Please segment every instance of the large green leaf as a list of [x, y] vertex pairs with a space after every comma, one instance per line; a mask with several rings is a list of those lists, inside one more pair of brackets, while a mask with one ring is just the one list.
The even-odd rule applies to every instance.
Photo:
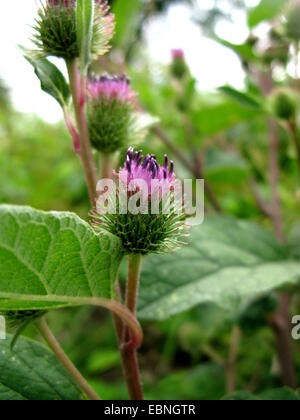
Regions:
[[213, 38], [215, 41], [226, 47], [230, 49], [238, 55], [241, 59], [245, 60], [256, 61], [258, 60], [258, 56], [254, 53], [252, 47], [248, 43], [240, 44], [235, 44], [221, 38], [215, 35], [214, 34]]
[[263, 110], [262, 105], [257, 99], [253, 97], [246, 93], [237, 90], [229, 86], [223, 86], [218, 89], [226, 95], [233, 99], [238, 103], [248, 108], [251, 108]]
[[24, 55], [27, 60], [34, 68], [34, 70], [41, 83], [41, 89], [50, 95], [63, 107], [67, 104], [70, 97], [70, 93], [69, 86], [65, 79], [65, 78], [58, 68], [48, 60], [44, 58], [42, 59], [35, 56], [31, 51], [24, 48], [20, 47]]
[[85, 69], [91, 60], [91, 47], [93, 27], [93, 13], [94, 11], [93, 0], [77, 0], [76, 19], [77, 35], [77, 39], [80, 49], [80, 54], [82, 69], [83, 70]]
[[300, 401], [300, 391], [295, 391], [288, 388], [280, 388], [276, 389], [271, 389], [264, 392], [257, 396], [247, 391], [238, 391], [223, 398], [223, 400], [232, 401], [239, 401], [243, 400], [252, 401]]
[[227, 153], [215, 148], [208, 148], [205, 158], [205, 176], [212, 181], [228, 182], [235, 183], [240, 183], [245, 181], [245, 177], [249, 176], [249, 169], [246, 162], [240, 157], [230, 153]]
[[237, 306], [245, 299], [263, 294], [288, 283], [296, 281], [300, 275], [300, 263], [293, 260], [288, 260], [284, 249], [271, 234], [254, 224], [220, 216], [215, 216], [206, 219], [203, 225], [192, 228], [189, 245], [171, 255], [149, 257], [145, 260], [141, 280], [141, 290], [139, 306], [140, 317], [147, 319], [163, 319], [188, 309], [200, 303], [211, 302], [227, 309], [231, 309]]
[[127, 1], [121, 0], [115, 0], [112, 7], [112, 11], [115, 16], [116, 22], [116, 33], [114, 37], [114, 44], [118, 47], [124, 49], [128, 48], [128, 46], [134, 39], [135, 34], [139, 21], [138, 17], [141, 10], [144, 4], [139, 0], [130, 0], [130, 8]]
[[98, 298], [111, 299], [114, 295], [114, 285], [122, 256], [122, 249], [118, 238], [106, 233], [98, 237], [89, 225], [74, 214], [65, 212], [52, 212], [48, 213], [24, 207], [1, 205], [0, 213], [0, 309], [31, 309], [50, 308], [72, 304], [83, 304], [83, 298]]
[[79, 400], [84, 399], [82, 394], [64, 369], [53, 354], [45, 347], [33, 341], [27, 339], [21, 338], [16, 345], [12, 355], [10, 347], [11, 336], [6, 340], [0, 340], [0, 400]]
[[224, 102], [211, 106], [207, 106], [197, 110], [193, 111], [191, 115], [194, 123], [202, 135], [209, 136], [220, 132], [246, 120], [250, 120], [261, 114], [261, 110], [257, 108], [248, 108], [234, 101], [224, 101]]
[[289, 0], [262, 0], [257, 6], [250, 10], [248, 17], [248, 23], [250, 27], [253, 27], [265, 20], [270, 20], [276, 17], [280, 12], [284, 5], [288, 3]]

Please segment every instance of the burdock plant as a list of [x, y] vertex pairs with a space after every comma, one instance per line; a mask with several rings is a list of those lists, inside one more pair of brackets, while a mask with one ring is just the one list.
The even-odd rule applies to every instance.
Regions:
[[[42, 283], [31, 297], [29, 302], [22, 303], [28, 296], [23, 297], [24, 287], [15, 282], [20, 289], [17, 301], [2, 301], [0, 307], [18, 328], [16, 336], [30, 322], [34, 322], [45, 340], [75, 381], [90, 399], [99, 400], [97, 395], [66, 355], [48, 327], [44, 315], [56, 305], [83, 304], [97, 305], [110, 310], [113, 314], [126, 381], [131, 399], [144, 399], [137, 359], [137, 349], [142, 343], [143, 333], [136, 316], [136, 308], [142, 255], [171, 252], [180, 246], [185, 232], [185, 221], [183, 200], [177, 187], [173, 164], [166, 156], [161, 166], [154, 155], [143, 156], [141, 151], [135, 152], [131, 147], [127, 152], [124, 165], [114, 177], [118, 182], [116, 212], [108, 214], [100, 213], [98, 204], [93, 216], [93, 228], [73, 215], [56, 213], [47, 214], [26, 209], [20, 225], [29, 223], [29, 241], [36, 240], [31, 229], [38, 228], [46, 220], [45, 230], [36, 236], [43, 235], [48, 230], [44, 240], [56, 241], [43, 256], [48, 260], [42, 263], [34, 257], [28, 266], [37, 269], [34, 285], [28, 279], [27, 286], [33, 287], [39, 283], [38, 270], [43, 270]], [[26, 58], [32, 65], [41, 82], [42, 89], [56, 99], [62, 108], [66, 124], [73, 140], [73, 146], [82, 163], [92, 209], [99, 201], [97, 187], [98, 173], [112, 177], [114, 172], [107, 167], [97, 172], [95, 154], [105, 156], [102, 162], [107, 162], [110, 154], [122, 151], [142, 137], [144, 131], [139, 129], [137, 95], [131, 88], [130, 82], [126, 75], [114, 76], [105, 75], [89, 77], [89, 67], [93, 59], [107, 52], [114, 29], [114, 21], [106, 2], [89, 0], [46, 0], [39, 9], [34, 32], [35, 49], [30, 51], [23, 48]], [[117, 279], [119, 265], [124, 255], [128, 255], [128, 278], [126, 286], [126, 297], [122, 297]], [[55, 56], [64, 60], [67, 68], [69, 80], [48, 60], [47, 56]], [[137, 211], [121, 213], [121, 196], [130, 202], [136, 199]], [[10, 265], [5, 277], [14, 275]], [[23, 257], [31, 259], [32, 253], [27, 251]], [[22, 210], [16, 209], [13, 217], [17, 217]], [[149, 205], [156, 204], [154, 213]], [[30, 217], [37, 218], [31, 225]], [[79, 258], [79, 265], [73, 266]]]
[[[124, 165], [115, 175], [117, 182], [116, 188], [102, 190], [100, 184], [98, 190], [100, 197], [97, 204], [97, 209], [93, 212], [94, 226], [97, 232], [107, 231], [120, 238], [124, 249], [124, 253], [128, 255], [128, 278], [126, 288], [126, 305], [132, 313], [136, 315], [137, 303], [142, 256], [154, 253], [164, 253], [171, 252], [183, 244], [182, 239], [186, 234], [187, 227], [185, 222], [184, 201], [176, 181], [173, 161], [169, 162], [166, 154], [161, 167], [154, 155], [143, 156], [142, 152], [129, 148], [126, 154]], [[124, 340], [121, 350], [125, 375], [130, 393], [132, 399], [143, 399], [143, 394], [135, 350], [132, 346], [128, 329], [125, 334], [117, 328], [119, 339]]]
[[[77, 36], [76, 4], [76, 0], [47, 0], [46, 3], [42, 3], [36, 22], [33, 40], [37, 48], [37, 54], [40, 56], [54, 56], [62, 58], [66, 60], [71, 60], [80, 57], [80, 47]], [[90, 54], [95, 57], [105, 54], [109, 49], [109, 42], [112, 36], [114, 29], [113, 15], [109, 13], [109, 8], [106, 1], [96, 0], [93, 12], [93, 20], [91, 38]]]

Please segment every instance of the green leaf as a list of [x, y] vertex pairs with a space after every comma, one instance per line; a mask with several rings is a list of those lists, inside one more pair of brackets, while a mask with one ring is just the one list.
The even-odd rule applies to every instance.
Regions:
[[23, 52], [24, 56], [28, 61], [34, 68], [35, 72], [41, 83], [41, 89], [50, 95], [63, 107], [68, 103], [70, 96], [70, 92], [68, 83], [66, 82], [65, 78], [58, 68], [48, 60], [46, 59], [37, 58], [31, 51], [24, 48], [20, 47]]
[[156, 400], [164, 399], [165, 400], [173, 400], [175, 395], [177, 400], [194, 400], [201, 401], [218, 400], [224, 395], [225, 385], [225, 380], [224, 369], [221, 367], [211, 363], [207, 363], [192, 369], [179, 371], [172, 373], [170, 373], [157, 382], [149, 392], [146, 392], [147, 399]]
[[80, 56], [81, 62], [82, 70], [83, 72], [91, 61], [91, 47], [93, 27], [93, 17], [94, 9], [93, 0], [78, 0], [77, 3], [76, 15], [77, 29], [77, 39], [80, 50]]
[[245, 179], [249, 174], [249, 168], [246, 161], [245, 161], [240, 157], [230, 153], [224, 152], [218, 149], [214, 148], [208, 148], [205, 158], [205, 176], [209, 178], [211, 181], [215, 181], [235, 183], [240, 183], [245, 181]]
[[10, 345], [11, 337], [5, 340], [0, 340], [0, 400], [4, 401], [9, 400], [81, 400], [85, 398], [53, 354], [45, 347], [33, 341], [21, 337], [15, 346], [13, 355], [10, 350]]
[[143, 6], [142, 2], [139, 0], [130, 0], [130, 7], [128, 7], [128, 3], [123, 0], [114, 0], [112, 8], [112, 12], [115, 16], [116, 24], [116, 33], [114, 37], [114, 44], [122, 49], [126, 49], [134, 39], [139, 21], [138, 17]]
[[210, 136], [227, 129], [243, 121], [252, 119], [261, 114], [261, 110], [254, 108], [247, 108], [243, 106], [235, 101], [228, 101], [230, 100], [211, 106], [204, 107], [198, 110], [192, 111], [191, 115], [193, 120], [193, 124], [197, 127], [201, 134], [205, 136]]
[[256, 397], [248, 391], [237, 391], [237, 392], [230, 394], [227, 396], [222, 398], [223, 401], [257, 401], [261, 400], [257, 397]]
[[297, 224], [293, 225], [291, 230], [289, 233], [286, 246], [287, 246], [287, 250], [291, 258], [296, 258], [294, 259], [300, 260], [300, 223], [295, 223]]
[[285, 251], [272, 235], [255, 224], [221, 216], [214, 216], [206, 219], [203, 225], [195, 227], [191, 230], [188, 246], [183, 246], [181, 250], [171, 255], [161, 256], [150, 256], [145, 260], [141, 280], [141, 289], [139, 305], [139, 314], [141, 318], [162, 320], [200, 304], [210, 302], [226, 309], [236, 309], [246, 299], [252, 298], [269, 292], [274, 289], [298, 280], [300, 273], [300, 262], [288, 260]]
[[241, 92], [229, 86], [223, 86], [219, 88], [221, 92], [233, 99], [238, 103], [248, 108], [251, 108], [263, 110], [261, 104], [258, 100], [247, 94], [243, 92]]
[[248, 23], [251, 28], [257, 25], [265, 20], [271, 20], [277, 16], [280, 12], [283, 7], [287, 4], [289, 0], [261, 0], [261, 2], [255, 7], [249, 11], [248, 18]]
[[[75, 304], [84, 304], [83, 298], [96, 298], [110, 299], [114, 296], [115, 282], [122, 256], [122, 249], [119, 239], [109, 234], [97, 236], [89, 225], [74, 214], [65, 212], [47, 212], [38, 211], [28, 207], [22, 207], [2, 205], [0, 209], [0, 310], [48, 309]], [[91, 300], [87, 299], [87, 305]]]
[[276, 389], [268, 390], [264, 392], [258, 396], [256, 396], [247, 391], [238, 391], [223, 398], [223, 400], [232, 401], [243, 401], [241, 400], [256, 401], [300, 401], [300, 395], [299, 391], [294, 391], [288, 388], [280, 388]]
[[235, 44], [221, 38], [215, 35], [214, 34], [213, 39], [220, 44], [230, 49], [238, 55], [241, 59], [246, 60], [254, 61], [258, 60], [258, 56], [254, 53], [252, 48], [251, 45], [244, 43], [246, 44]]

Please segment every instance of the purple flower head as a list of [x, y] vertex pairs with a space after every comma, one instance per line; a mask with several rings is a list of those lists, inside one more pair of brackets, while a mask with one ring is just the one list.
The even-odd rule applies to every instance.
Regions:
[[102, 97], [108, 100], [112, 100], [115, 99], [120, 102], [126, 103], [130, 103], [134, 104], [137, 94], [132, 91], [130, 82], [129, 78], [125, 75], [119, 76], [115, 76], [111, 77], [107, 75], [103, 75], [99, 78], [95, 78], [90, 81], [89, 86], [89, 90], [91, 98], [96, 100]]
[[162, 198], [165, 194], [169, 193], [172, 188], [174, 188], [175, 183], [174, 164], [172, 160], [169, 165], [169, 163], [167, 155], [165, 155], [163, 167], [159, 165], [155, 155], [149, 155], [143, 156], [141, 151], [137, 151], [135, 152], [133, 148], [129, 148], [126, 155], [124, 167], [120, 169], [119, 174], [115, 174], [121, 182], [126, 184], [128, 188], [130, 183], [133, 183], [140, 180], [145, 182], [145, 188], [147, 185], [147, 191], [149, 199], [150, 197], [159, 190], [160, 194], [159, 197]]
[[[96, 231], [100, 233], [105, 230], [119, 237], [122, 243], [126, 254], [134, 254], [145, 255], [153, 253], [164, 253], [173, 251], [183, 244], [182, 237], [186, 236], [187, 230], [185, 206], [185, 200], [182, 194], [182, 187], [180, 181], [175, 178], [173, 161], [169, 162], [165, 154], [163, 166], [159, 165], [154, 155], [143, 156], [141, 151], [136, 151], [130, 147], [126, 154], [124, 166], [118, 173], [114, 173], [117, 179], [115, 183], [111, 180], [100, 180], [98, 186], [99, 199], [95, 210], [92, 214], [94, 220], [93, 224]], [[105, 183], [109, 181], [110, 185]]]
[[173, 60], [178, 59], [184, 59], [185, 55], [184, 51], [182, 50], [184, 49], [173, 49], [171, 50], [172, 58]]
[[47, 4], [49, 7], [53, 6], [57, 7], [58, 6], [64, 5], [63, 6], [67, 7], [75, 5], [76, 1], [77, 0], [47, 0]]

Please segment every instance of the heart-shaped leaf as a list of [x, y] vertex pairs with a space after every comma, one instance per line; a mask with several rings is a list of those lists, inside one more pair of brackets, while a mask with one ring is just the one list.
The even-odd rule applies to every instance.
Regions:
[[11, 337], [5, 340], [0, 340], [0, 400], [81, 400], [85, 398], [72, 379], [57, 360], [55, 356], [45, 347], [33, 341], [24, 338], [20, 338], [14, 349], [14, 354], [11, 353], [10, 345]]
[[98, 237], [89, 225], [74, 214], [65, 212], [52, 212], [48, 213], [24, 207], [1, 205], [0, 213], [0, 309], [24, 310], [29, 309], [48, 309], [59, 306], [67, 306], [71, 304], [82, 304], [86, 298], [88, 304], [92, 297], [109, 300], [114, 297], [115, 283], [117, 274], [122, 257], [122, 249], [119, 239], [112, 235], [104, 233]]
[[186, 310], [201, 303], [211, 302], [228, 309], [237, 306], [244, 299], [261, 295], [298, 279], [300, 275], [300, 265], [298, 261], [288, 259], [287, 252], [276, 240], [271, 234], [254, 224], [220, 216], [214, 216], [206, 219], [203, 225], [193, 228], [187, 245], [173, 255], [159, 256], [150, 256], [145, 260], [141, 280], [141, 289], [139, 307], [140, 317], [147, 319], [163, 319]]

